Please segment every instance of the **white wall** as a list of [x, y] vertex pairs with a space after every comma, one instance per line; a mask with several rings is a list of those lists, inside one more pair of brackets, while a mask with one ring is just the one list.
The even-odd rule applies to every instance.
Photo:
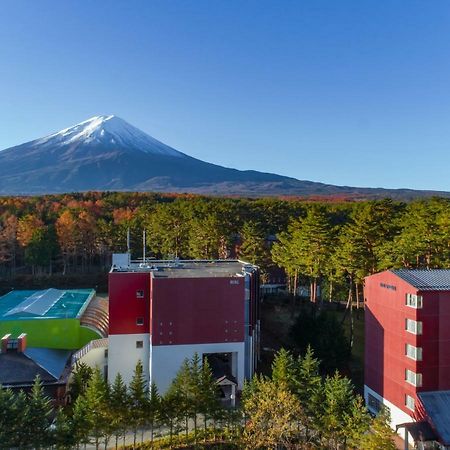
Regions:
[[77, 360], [81, 363], [81, 362], [92, 368], [99, 368], [102, 373], [103, 373], [104, 368], [107, 364], [107, 359], [105, 356], [105, 351], [109, 348], [106, 344], [105, 347], [93, 348]]
[[[130, 384], [137, 361], [141, 360], [144, 370], [144, 375], [147, 381], [149, 377], [150, 343], [150, 336], [147, 332], [146, 334], [133, 334], [109, 335], [108, 366], [108, 380], [112, 383], [117, 373], [121, 374], [125, 383]], [[136, 341], [143, 341], [143, 348], [136, 348]]]
[[[397, 425], [406, 423], [410, 422], [414, 422], [414, 419], [392, 403], [387, 400], [371, 389], [368, 386], [364, 385], [364, 398], [367, 406], [368, 404], [368, 394], [370, 394], [380, 401], [383, 405], [389, 409], [391, 417], [391, 428], [395, 431]], [[404, 439], [405, 430], [406, 429], [402, 428], [398, 430], [398, 434]], [[413, 443], [414, 441], [411, 435], [410, 436], [408, 432], [409, 437], [408, 439], [409, 443]], [[376, 411], [371, 411], [374, 413]]]
[[224, 343], [206, 344], [184, 345], [174, 345], [152, 346], [152, 363], [151, 372], [152, 380], [156, 383], [160, 393], [164, 393], [167, 389], [186, 358], [191, 359], [196, 352], [201, 358], [204, 353], [226, 353], [237, 352], [237, 373], [238, 389], [242, 389], [244, 380], [244, 357], [245, 345], [243, 341], [238, 343]]

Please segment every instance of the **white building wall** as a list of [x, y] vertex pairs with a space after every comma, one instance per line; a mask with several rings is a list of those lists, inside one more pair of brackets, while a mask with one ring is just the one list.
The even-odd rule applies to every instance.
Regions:
[[152, 346], [152, 362], [151, 369], [152, 379], [156, 384], [160, 393], [164, 393], [179, 370], [183, 362], [186, 358], [191, 359], [196, 352], [201, 358], [204, 353], [228, 353], [237, 352], [237, 367], [236, 376], [238, 383], [238, 389], [242, 389], [244, 381], [245, 342], [226, 343], [203, 344], [181, 345], [174, 345]]
[[[391, 417], [391, 429], [396, 430], [397, 425], [415, 421], [412, 417], [396, 406], [381, 396], [366, 385], [364, 385], [364, 397], [367, 407], [368, 405], [368, 395], [370, 394], [377, 399], [386, 407], [389, 409]], [[405, 430], [406, 429], [402, 428], [398, 430], [398, 434], [404, 439]], [[411, 443], [415, 442], [412, 437], [408, 432], [408, 441]], [[376, 414], [376, 411], [373, 411], [369, 408], [371, 412]]]
[[104, 352], [109, 348], [106, 344], [104, 347], [94, 348], [90, 350], [85, 354], [78, 359], [78, 362], [83, 363], [90, 367], [94, 369], [98, 368], [103, 374], [104, 368], [107, 364], [107, 358]]
[[[117, 373], [120, 373], [125, 383], [128, 384], [131, 382], [136, 364], [140, 359], [143, 365], [145, 379], [149, 381], [150, 343], [150, 334], [147, 333], [143, 334], [131, 334], [109, 335], [108, 364], [108, 380], [112, 383]], [[143, 341], [143, 348], [136, 348], [136, 341]]]

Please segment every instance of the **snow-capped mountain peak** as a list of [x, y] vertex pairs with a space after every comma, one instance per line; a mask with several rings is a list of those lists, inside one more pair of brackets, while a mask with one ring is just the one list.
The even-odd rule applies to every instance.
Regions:
[[34, 145], [57, 146], [75, 146], [93, 144], [98, 144], [103, 146], [132, 149], [141, 151], [147, 153], [178, 157], [186, 157], [186, 155], [164, 144], [118, 117], [113, 115], [99, 115], [89, 119], [33, 142]]

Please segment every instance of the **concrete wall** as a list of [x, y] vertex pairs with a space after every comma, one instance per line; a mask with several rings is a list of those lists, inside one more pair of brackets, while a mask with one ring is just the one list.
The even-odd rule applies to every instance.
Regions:
[[[393, 430], [396, 430], [397, 425], [412, 422], [414, 421], [414, 419], [396, 406], [365, 385], [364, 388], [364, 398], [367, 406], [368, 404], [368, 395], [370, 394], [377, 399], [389, 410], [391, 417], [391, 421], [390, 425]], [[404, 440], [405, 436], [405, 428], [398, 429], [398, 433]], [[408, 432], [408, 441], [412, 443], [414, 441], [411, 435]], [[369, 408], [375, 415], [378, 411], [373, 411]]]
[[238, 343], [222, 343], [206, 344], [182, 345], [154, 346], [152, 350], [152, 364], [151, 373], [152, 379], [157, 385], [160, 392], [164, 393], [167, 389], [186, 358], [191, 359], [196, 352], [201, 358], [204, 353], [228, 353], [237, 352], [237, 373], [238, 389], [242, 389], [244, 380], [244, 357], [245, 345], [243, 341]]
[[[136, 364], [140, 359], [143, 365], [145, 379], [149, 380], [150, 341], [150, 333], [144, 333], [142, 334], [127, 334], [109, 335], [108, 366], [108, 381], [113, 382], [117, 373], [121, 374], [124, 381], [127, 385], [131, 382]], [[136, 341], [143, 341], [143, 348], [136, 348]]]

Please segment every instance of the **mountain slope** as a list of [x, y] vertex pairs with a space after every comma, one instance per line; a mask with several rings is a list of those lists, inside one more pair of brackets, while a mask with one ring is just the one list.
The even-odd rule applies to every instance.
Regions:
[[391, 196], [401, 198], [410, 198], [433, 193], [408, 190], [386, 190], [335, 186], [254, 171], [241, 171], [212, 164], [195, 159], [164, 144], [115, 116], [110, 115], [95, 117], [50, 135], [0, 152], [0, 194], [38, 194], [93, 190], [122, 190], [176, 192], [189, 192], [222, 195], [247, 195], [251, 196], [280, 195], [324, 196], [335, 195], [358, 197], [372, 197]]

